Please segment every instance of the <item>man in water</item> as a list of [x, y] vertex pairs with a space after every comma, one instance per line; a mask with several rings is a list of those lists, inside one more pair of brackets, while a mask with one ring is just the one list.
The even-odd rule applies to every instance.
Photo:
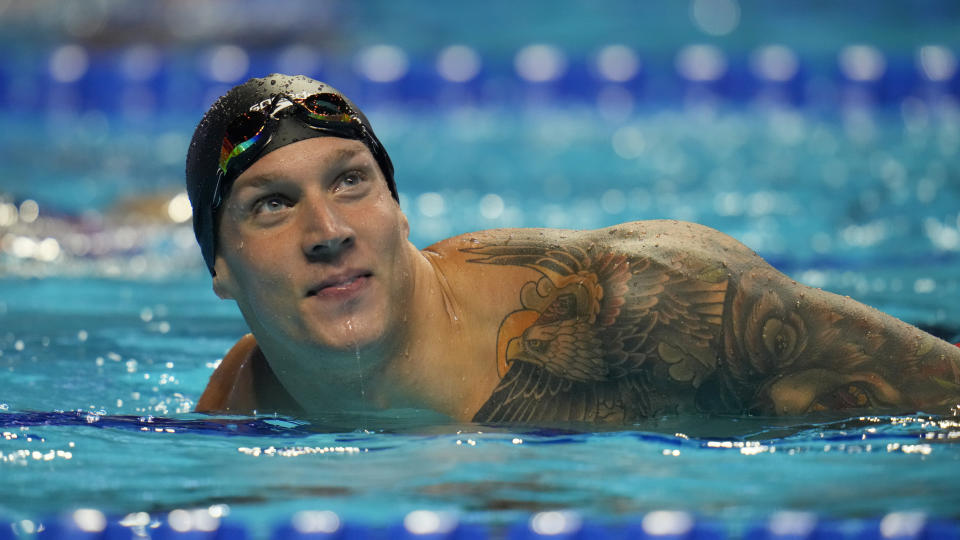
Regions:
[[364, 115], [336, 89], [308, 78], [273, 75], [234, 87], [207, 112], [194, 134], [187, 160], [187, 185], [194, 211], [194, 227], [218, 296], [235, 300], [253, 334], [241, 339], [218, 366], [196, 408], [201, 412], [318, 414], [369, 409], [426, 408], [465, 422], [628, 422], [663, 414], [706, 412], [792, 415], [854, 408], [906, 412], [948, 413], [960, 403], [960, 348], [850, 299], [795, 283], [734, 239], [704, 226], [674, 221], [633, 222], [599, 230], [503, 229], [464, 234], [419, 250], [408, 241], [409, 225], [399, 206], [392, 164]]

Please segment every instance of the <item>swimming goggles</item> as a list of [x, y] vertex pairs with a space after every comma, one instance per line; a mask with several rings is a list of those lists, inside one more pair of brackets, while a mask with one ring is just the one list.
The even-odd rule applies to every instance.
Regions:
[[226, 128], [219, 159], [212, 209], [216, 210], [223, 203], [223, 194], [229, 182], [238, 176], [257, 159], [276, 133], [281, 119], [294, 116], [311, 128], [364, 142], [378, 160], [384, 151], [377, 140], [372, 137], [356, 113], [341, 95], [324, 92], [302, 97], [278, 94], [253, 106], [251, 110], [238, 116]]

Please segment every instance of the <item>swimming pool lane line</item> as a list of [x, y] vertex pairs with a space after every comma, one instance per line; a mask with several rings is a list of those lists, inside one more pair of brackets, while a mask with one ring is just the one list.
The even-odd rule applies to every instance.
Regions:
[[[625, 540], [721, 540], [742, 538], [748, 540], [955, 540], [960, 539], [960, 521], [931, 517], [919, 512], [894, 512], [871, 518], [836, 519], [805, 512], [783, 511], [745, 524], [734, 524], [684, 511], [668, 510], [653, 511], [613, 522], [587, 519], [572, 511], [543, 511], [506, 525], [493, 525], [459, 519], [454, 513], [416, 509], [399, 521], [377, 526], [342, 520], [336, 513], [328, 511], [301, 511], [273, 525], [268, 536], [269, 540]], [[40, 520], [23, 520], [7, 523], [0, 521], [0, 540], [18, 540], [35, 536], [39, 540], [258, 540], [252, 528], [239, 521], [221, 518], [219, 512], [225, 509], [212, 507], [208, 509], [189, 510], [177, 509], [165, 514], [131, 513], [122, 518], [109, 518], [97, 510], [81, 509], [68, 515]]]

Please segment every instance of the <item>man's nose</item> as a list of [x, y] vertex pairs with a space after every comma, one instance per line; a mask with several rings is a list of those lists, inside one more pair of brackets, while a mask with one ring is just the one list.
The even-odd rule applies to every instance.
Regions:
[[304, 211], [301, 216], [304, 223], [302, 231], [302, 251], [309, 261], [324, 262], [329, 261], [337, 257], [354, 244], [354, 232], [333, 203], [320, 196], [306, 197], [303, 202]]

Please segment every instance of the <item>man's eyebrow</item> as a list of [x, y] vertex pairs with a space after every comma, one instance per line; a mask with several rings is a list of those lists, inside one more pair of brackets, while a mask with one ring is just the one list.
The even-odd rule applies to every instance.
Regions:
[[332, 159], [332, 160], [337, 161], [346, 161], [355, 157], [360, 154], [364, 153], [367, 148], [346, 147], [348, 148], [340, 148], [336, 150]]
[[231, 188], [231, 190], [246, 188], [259, 188], [277, 181], [277, 179], [269, 175], [262, 174], [251, 177], [236, 180]]
[[[284, 180], [273, 176], [269, 172], [256, 175], [257, 176], [243, 178], [242, 183], [239, 178], [235, 180], [231, 190], [243, 188], [259, 188]], [[366, 147], [357, 148], [353, 147], [339, 148], [333, 151], [329, 161], [333, 163], [341, 164], [364, 154]]]

